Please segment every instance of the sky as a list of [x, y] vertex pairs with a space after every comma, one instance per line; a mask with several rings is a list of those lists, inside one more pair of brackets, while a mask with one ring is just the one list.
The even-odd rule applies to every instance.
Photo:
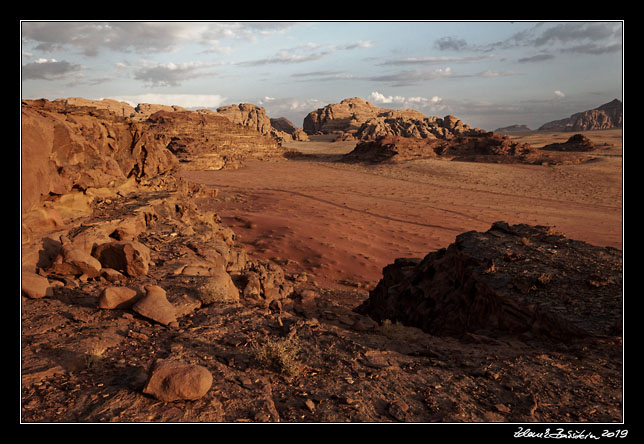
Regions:
[[224, 21], [220, 22], [132, 21], [21, 21], [21, 94], [23, 99], [83, 97], [97, 100], [108, 98], [129, 102], [177, 105], [190, 109], [210, 108], [248, 102], [264, 107], [271, 118], [285, 117], [299, 127], [309, 112], [346, 98], [360, 97], [384, 109], [415, 109], [429, 116], [454, 115], [473, 127], [489, 130], [520, 123], [536, 129], [544, 123], [595, 108], [614, 99], [623, 100], [623, 21], [460, 21]]

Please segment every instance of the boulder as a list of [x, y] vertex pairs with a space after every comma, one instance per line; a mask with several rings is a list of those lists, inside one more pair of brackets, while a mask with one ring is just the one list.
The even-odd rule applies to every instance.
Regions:
[[120, 287], [110, 286], [112, 287], [107, 287], [102, 290], [99, 296], [98, 305], [100, 309], [127, 309], [134, 305], [144, 294], [139, 290], [127, 287]]
[[206, 305], [219, 302], [235, 302], [239, 301], [239, 292], [228, 273], [222, 268], [214, 268], [209, 271], [210, 275], [204, 281], [198, 290], [198, 297], [202, 304]]
[[165, 325], [169, 325], [177, 321], [175, 308], [167, 299], [165, 290], [159, 286], [155, 285], [147, 285], [144, 287], [145, 293], [132, 307], [132, 310], [145, 317]]
[[103, 267], [111, 268], [124, 273], [131, 277], [141, 277], [147, 275], [149, 269], [150, 257], [150, 250], [144, 245], [136, 241], [112, 241], [97, 246], [91, 254], [99, 260]]
[[98, 276], [101, 272], [102, 265], [101, 265], [100, 261], [87, 252], [68, 244], [64, 244], [61, 249], [63, 265], [67, 265], [71, 267], [72, 273], [68, 274], [84, 274], [90, 278]]
[[187, 364], [176, 361], [164, 360], [166, 361], [159, 361], [155, 364], [143, 389], [143, 393], [153, 396], [161, 401], [168, 402], [180, 400], [196, 400], [204, 396], [211, 387], [213, 379], [212, 375], [208, 369], [202, 366], [191, 364]]
[[47, 278], [44, 277], [32, 272], [23, 271], [21, 277], [21, 290], [23, 295], [33, 299], [43, 298], [44, 297], [53, 295], [53, 288], [50, 284]]

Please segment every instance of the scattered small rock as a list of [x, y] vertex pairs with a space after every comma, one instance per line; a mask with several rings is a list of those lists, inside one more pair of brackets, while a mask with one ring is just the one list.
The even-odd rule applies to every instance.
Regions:
[[399, 400], [395, 400], [388, 404], [387, 412], [397, 420], [403, 422], [408, 420], [409, 405], [403, 401]]
[[305, 404], [308, 409], [313, 413], [315, 412], [315, 405], [314, 401], [310, 399], [306, 399]]

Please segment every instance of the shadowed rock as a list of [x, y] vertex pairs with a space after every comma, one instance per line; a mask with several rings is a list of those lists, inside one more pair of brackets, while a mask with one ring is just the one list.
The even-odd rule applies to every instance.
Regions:
[[541, 226], [517, 225], [497, 222], [486, 232], [467, 232], [462, 234], [447, 248], [430, 253], [423, 259], [399, 259], [383, 269], [383, 277], [365, 302], [355, 310], [379, 321], [387, 319], [414, 326], [434, 335], [460, 336], [466, 333], [481, 333], [489, 336], [526, 333], [561, 340], [590, 336], [615, 334], [621, 327], [622, 273], [621, 251], [609, 247], [603, 248], [568, 239]]

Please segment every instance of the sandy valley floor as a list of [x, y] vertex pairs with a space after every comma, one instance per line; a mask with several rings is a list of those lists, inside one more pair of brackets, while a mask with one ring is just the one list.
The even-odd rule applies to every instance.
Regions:
[[[601, 149], [588, 155], [588, 162], [574, 165], [544, 166], [474, 163], [439, 160], [420, 160], [398, 164], [364, 165], [338, 162], [340, 155], [353, 150], [354, 142], [332, 142], [322, 139], [287, 144], [308, 156], [276, 162], [250, 162], [240, 170], [185, 172], [188, 180], [217, 186], [221, 192], [216, 199], [204, 199], [201, 204], [216, 210], [254, 255], [263, 258], [279, 258], [289, 272], [306, 273], [322, 286], [350, 286], [369, 287], [378, 281], [383, 267], [399, 257], [422, 257], [429, 252], [449, 245], [459, 233], [470, 230], [486, 231], [494, 221], [549, 226], [568, 237], [588, 242], [595, 245], [622, 248], [623, 237], [622, 130], [584, 132]], [[531, 133], [511, 136], [539, 148], [547, 143], [565, 141], [571, 133]]]

